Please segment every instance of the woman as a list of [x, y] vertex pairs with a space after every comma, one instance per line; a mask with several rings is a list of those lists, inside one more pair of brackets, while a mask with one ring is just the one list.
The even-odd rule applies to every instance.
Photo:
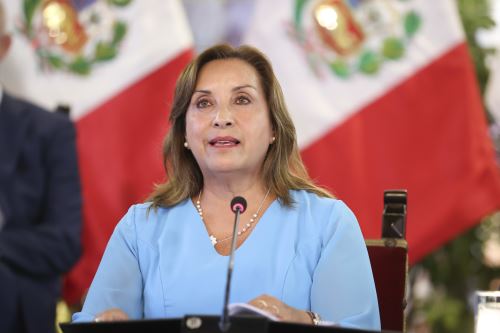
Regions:
[[245, 197], [249, 205], [240, 220], [230, 302], [248, 302], [286, 321], [302, 323], [317, 323], [319, 318], [346, 326], [380, 330], [377, 298], [366, 248], [356, 219], [346, 205], [312, 183], [306, 172], [299, 155], [294, 126], [286, 109], [281, 89], [266, 58], [256, 49], [246, 46], [235, 49], [226, 45], [219, 45], [205, 51], [189, 64], [178, 80], [170, 117], [171, 127], [164, 144], [163, 158], [169, 180], [154, 191], [147, 203], [133, 206], [117, 226], [109, 242], [81, 312], [74, 315], [75, 321], [162, 317], [178, 317], [188, 313], [220, 314], [234, 217], [228, 203], [237, 195]]

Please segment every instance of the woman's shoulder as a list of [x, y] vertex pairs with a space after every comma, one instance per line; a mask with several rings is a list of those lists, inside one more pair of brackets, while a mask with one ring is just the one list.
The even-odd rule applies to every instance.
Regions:
[[163, 207], [153, 208], [149, 202], [131, 205], [127, 212], [119, 222], [115, 228], [114, 233], [134, 243], [140, 240], [143, 243], [150, 244], [173, 228], [177, 228], [185, 223], [177, 223], [179, 222], [185, 222], [191, 215], [187, 204], [187, 200], [170, 207]]
[[185, 200], [175, 205], [168, 207], [152, 207], [152, 202], [147, 202], [135, 204], [131, 205], [125, 215], [122, 219], [119, 224], [123, 224], [126, 226], [137, 228], [138, 227], [142, 228], [149, 225], [157, 225], [159, 221], [164, 220], [166, 215], [174, 211], [185, 209], [186, 204], [188, 200]]
[[292, 190], [291, 194], [297, 208], [300, 209], [309, 209], [317, 211], [326, 212], [334, 212], [339, 213], [352, 214], [352, 211], [350, 209], [342, 200], [335, 198], [319, 196], [318, 194], [305, 190]]
[[310, 221], [309, 225], [314, 228], [318, 227], [325, 232], [325, 230], [330, 230], [330, 232], [335, 232], [338, 228], [342, 229], [347, 228], [360, 228], [356, 217], [352, 210], [341, 200], [334, 198], [324, 197], [320, 196], [315, 193], [304, 190], [300, 190], [298, 191], [293, 191], [292, 196], [295, 202], [295, 207], [302, 219]]

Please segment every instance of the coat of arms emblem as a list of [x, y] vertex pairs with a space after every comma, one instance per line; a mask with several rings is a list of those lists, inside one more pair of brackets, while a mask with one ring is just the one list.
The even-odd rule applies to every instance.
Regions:
[[116, 9], [128, 6], [131, 0], [24, 0], [21, 20], [19, 30], [29, 41], [39, 60], [43, 70], [59, 70], [81, 75], [86, 75], [90, 73], [93, 65], [114, 59], [118, 55], [119, 47], [127, 33], [127, 24], [116, 17]]
[[346, 78], [356, 73], [372, 75], [378, 72], [386, 61], [394, 61], [404, 57], [406, 48], [418, 31], [422, 22], [420, 15], [410, 7], [411, 0], [295, 0], [294, 7], [294, 16], [290, 31], [292, 38], [299, 43], [315, 73], [320, 75], [322, 66], [326, 65], [337, 77]]

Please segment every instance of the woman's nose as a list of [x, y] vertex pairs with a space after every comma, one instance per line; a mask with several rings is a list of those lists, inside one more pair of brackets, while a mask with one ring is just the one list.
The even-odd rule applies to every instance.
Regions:
[[221, 107], [217, 112], [213, 121], [213, 126], [219, 128], [223, 128], [230, 127], [234, 124], [234, 120], [233, 120], [231, 111], [227, 108], [225, 107]]

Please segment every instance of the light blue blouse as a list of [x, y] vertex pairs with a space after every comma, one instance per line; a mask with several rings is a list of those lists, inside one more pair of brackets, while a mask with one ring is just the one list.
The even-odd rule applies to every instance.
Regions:
[[[306, 191], [291, 191], [295, 204], [293, 208], [287, 208], [275, 200], [262, 216], [247, 239], [236, 251], [230, 302], [247, 302], [262, 294], [268, 294], [295, 308], [317, 312], [325, 320], [332, 321], [343, 326], [380, 330], [380, 322], [376, 292], [366, 247], [356, 217], [342, 201], [319, 197]], [[73, 322], [91, 321], [96, 314], [111, 308], [121, 308], [132, 318], [164, 318], [179, 317], [188, 314], [221, 314], [228, 258], [217, 253], [211, 243], [204, 225], [191, 201], [186, 200], [173, 207], [158, 209], [147, 214], [148, 204], [133, 205], [117, 226], [110, 239], [85, 301], [82, 311], [73, 315]]]

